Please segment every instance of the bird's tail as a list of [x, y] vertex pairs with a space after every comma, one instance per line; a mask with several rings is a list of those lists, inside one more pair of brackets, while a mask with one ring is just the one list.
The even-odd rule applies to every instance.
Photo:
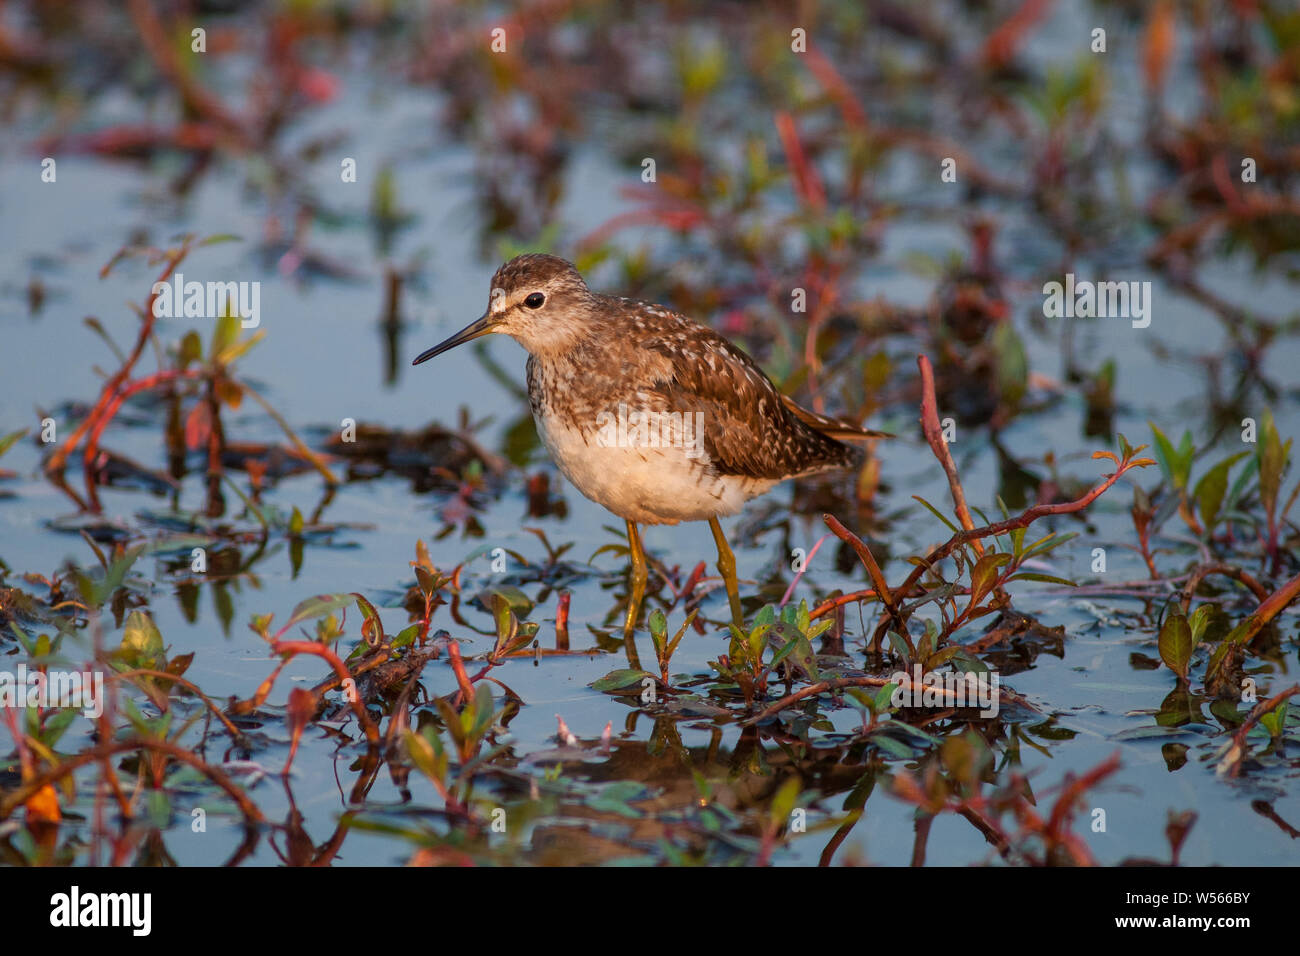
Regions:
[[790, 412], [806, 425], [831, 438], [841, 441], [864, 441], [868, 439], [887, 438], [895, 438], [893, 434], [870, 429], [866, 429], [847, 421], [822, 415], [804, 408], [783, 394], [782, 401]]

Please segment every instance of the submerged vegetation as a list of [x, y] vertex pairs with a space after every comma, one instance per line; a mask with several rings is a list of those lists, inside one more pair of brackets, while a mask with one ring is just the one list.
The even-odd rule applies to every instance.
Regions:
[[[1047, 3], [816, 4], [801, 25], [779, 4], [650, 12], [575, 2], [522, 4], [506, 17], [481, 4], [276, 4], [237, 16], [138, 0], [123, 5], [25, 3], [0, 29], [0, 112], [24, 146], [4, 167], [78, 169], [139, 171], [158, 221], [73, 223], [115, 250], [92, 269], [79, 254], [44, 265], [68, 235], [34, 230], [1, 280], [0, 335], [17, 336], [17, 296], [74, 372], [29, 395], [0, 382], [0, 771], [0, 859], [7, 863], [844, 863], [1002, 862], [1031, 865], [1239, 860], [1223, 834], [1246, 807], [1269, 835], [1300, 826], [1274, 807], [1295, 769], [1300, 713], [1294, 712], [1300, 480], [1293, 469], [1298, 315], [1270, 311], [1293, 300], [1300, 238], [1300, 14], [1282, 1], [1247, 5], [1099, 3], [1049, 16]], [[703, 554], [652, 540], [646, 610], [634, 644], [621, 639], [628, 547], [616, 531], [582, 529], [573, 499], [539, 449], [516, 376], [481, 349], [472, 373], [506, 398], [441, 391], [409, 429], [306, 405], [298, 396], [324, 369], [327, 349], [371, 392], [373, 371], [307, 320], [246, 327], [233, 303], [204, 323], [160, 321], [156, 285], [221, 261], [286, 290], [276, 309], [310, 312], [293, 294], [368, 295], [387, 387], [411, 355], [411, 303], [450, 294], [431, 220], [452, 204], [473, 221], [470, 257], [491, 263], [524, 249], [556, 250], [627, 294], [674, 304], [749, 348], [783, 389], [821, 412], [884, 422], [901, 440], [843, 479], [799, 482], [754, 503], [737, 522], [745, 627], [735, 625]], [[387, 85], [412, 93], [440, 125], [415, 137], [465, 159], [451, 199], [416, 184], [411, 145], [394, 140], [362, 160], [348, 124]], [[1073, 273], [1147, 281], [1148, 318], [1063, 319], [1044, 306], [1045, 283]], [[102, 675], [97, 706], [21, 697], [20, 673]], [[77, 331], [64, 297], [95, 278], [131, 283], [132, 305], [102, 298]], [[204, 190], [253, 207], [263, 238], [234, 237]], [[965, 675], [991, 695], [976, 703], [925, 675]], [[1162, 767], [1134, 767], [1128, 756], [1158, 745]], [[1194, 774], [1199, 804], [1165, 781]], [[51, 537], [69, 558], [37, 567]], [[1126, 789], [1151, 804], [1144, 818], [1123, 802]]]

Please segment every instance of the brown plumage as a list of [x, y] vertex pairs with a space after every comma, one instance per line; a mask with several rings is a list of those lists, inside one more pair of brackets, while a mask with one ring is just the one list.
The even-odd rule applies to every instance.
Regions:
[[[749, 356], [708, 327], [658, 305], [593, 293], [570, 262], [550, 255], [529, 254], [508, 261], [493, 277], [489, 312], [478, 322], [421, 357], [418, 362], [485, 332], [509, 333], [528, 350], [527, 377], [531, 408], [541, 437], [563, 472], [586, 496], [632, 522], [672, 523], [736, 513], [746, 500], [786, 479], [857, 466], [863, 452], [843, 443], [882, 435], [804, 409], [782, 394]], [[609, 426], [623, 409], [627, 417], [648, 416], [671, 446], [647, 445], [643, 436], [634, 443]]]

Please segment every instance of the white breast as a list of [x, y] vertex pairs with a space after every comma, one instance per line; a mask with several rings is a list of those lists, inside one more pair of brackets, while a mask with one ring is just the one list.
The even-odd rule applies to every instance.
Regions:
[[689, 441], [651, 447], [640, 441], [610, 441], [609, 430], [602, 442], [599, 431], [582, 432], [554, 416], [536, 416], [539, 435], [561, 471], [583, 495], [625, 519], [644, 524], [669, 524], [738, 513], [749, 499], [769, 489], [777, 482], [716, 474], [702, 448], [694, 448]]

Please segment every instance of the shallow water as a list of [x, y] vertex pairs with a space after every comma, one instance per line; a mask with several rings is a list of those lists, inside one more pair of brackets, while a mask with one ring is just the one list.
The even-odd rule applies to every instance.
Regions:
[[[247, 165], [222, 161], [179, 203], [161, 193], [159, 171], [72, 155], [59, 158], [57, 184], [41, 184], [32, 141], [46, 126], [43, 115], [17, 116], [0, 144], [0, 432], [36, 425], [35, 409], [50, 410], [67, 435], [65, 403], [92, 400], [113, 357], [80, 320], [94, 314], [120, 343], [130, 341], [137, 320], [125, 303], [143, 301], [156, 268], [128, 260], [101, 281], [97, 272], [123, 244], [192, 231], [243, 238], [195, 251], [181, 268], [188, 278], [260, 280], [263, 342], [242, 360], [239, 371], [303, 434], [319, 439], [346, 419], [398, 428], [454, 423], [462, 407], [478, 423], [478, 442], [501, 453], [528, 405], [486, 371], [483, 354], [521, 386], [525, 353], [511, 341], [493, 339], [412, 369], [408, 360], [481, 313], [497, 258], [479, 248], [482, 214], [472, 201], [473, 151], [438, 129], [439, 97], [368, 66], [335, 68], [341, 94], [292, 127], [288, 143], [339, 129], [362, 170], [392, 163], [401, 207], [415, 217], [384, 260], [365, 221], [372, 180], [342, 185], [328, 160], [303, 172], [302, 188], [319, 196], [339, 222], [314, 228], [311, 246], [355, 271], [353, 280], [286, 277], [259, 251], [269, 215], [292, 204], [246, 188]], [[1289, 864], [1296, 852], [1251, 802], [1264, 799], [1286, 821], [1300, 820], [1294, 763], [1284, 761], [1236, 780], [1216, 778], [1210, 757], [1224, 738], [1211, 722], [1140, 740], [1121, 736], [1146, 727], [1173, 683], [1167, 671], [1134, 667], [1131, 654], [1157, 657], [1152, 626], [1136, 599], [1075, 596], [1047, 585], [1026, 584], [1012, 591], [1047, 627], [1065, 626], [1065, 642], [1003, 669], [1005, 683], [1040, 708], [1006, 722], [1021, 741], [1014, 759], [1042, 790], [1119, 753], [1123, 769], [1092, 792], [1075, 828], [1099, 861], [1167, 857], [1166, 814], [1193, 808], [1200, 817], [1181, 853], [1184, 864]], [[546, 551], [526, 527], [541, 528], [553, 544], [574, 543], [564, 559], [581, 567], [621, 523], [565, 485], [534, 441], [527, 467], [510, 469], [502, 492], [477, 513], [483, 535], [439, 534], [452, 495], [412, 492], [410, 480], [394, 475], [341, 484], [319, 519], [341, 527], [309, 541], [298, 574], [282, 541], [237, 581], [203, 587], [193, 623], [177, 599], [177, 577], [149, 558], [134, 569], [149, 579], [149, 607], [172, 655], [196, 652], [188, 676], [215, 700], [249, 696], [274, 665], [265, 645], [245, 624], [253, 614], [273, 612], [281, 622], [311, 594], [360, 591], [380, 606], [390, 634], [409, 623], [401, 604], [419, 537], [438, 568], [454, 567], [476, 551], [461, 583], [466, 598], [488, 584], [515, 583], [534, 596], [540, 585], [512, 560], [504, 576], [492, 572], [491, 548], [506, 548], [540, 564]], [[598, 837], [620, 842], [621, 826], [651, 826], [642, 797], [670, 808], [690, 805], [691, 769], [725, 780], [735, 749], [750, 746], [736, 723], [702, 715], [675, 723], [681, 742], [668, 745], [649, 716], [587, 685], [626, 663], [616, 651], [511, 662], [493, 672], [526, 701], [508, 728], [517, 757], [555, 748], [556, 714], [584, 741], [613, 723], [614, 754], [564, 766], [564, 782], [595, 794], [636, 781], [616, 794], [640, 807], [573, 836], [582, 814], [550, 812], [502, 840], [539, 860], [555, 846], [576, 857], [653, 859], [641, 832], [622, 854], [602, 849]], [[1148, 421], [1204, 439], [1205, 372], [1191, 362], [1152, 356], [1156, 343], [1227, 355], [1232, 346], [1209, 311], [1143, 269], [1139, 251], [1149, 236], [1119, 240], [1112, 275], [1153, 280], [1155, 314], [1149, 330], [1120, 319], [1076, 322], [1073, 355], [1086, 368], [1116, 362], [1116, 431], [1149, 442]], [[39, 473], [44, 449], [28, 436], [2, 462], [17, 473], [0, 500], [0, 557], [17, 573], [92, 563], [74, 505]], [[941, 542], [948, 533], [911, 495], [945, 506], [948, 488], [915, 424], [915, 406], [899, 402], [872, 422], [901, 436], [880, 448], [883, 480], [876, 507], [887, 519], [890, 579], [907, 571], [900, 557]], [[1056, 380], [1063, 374], [1060, 328], [1041, 327], [1042, 282], [1055, 278], [1059, 249], [1023, 209], [989, 207], [1004, 215], [993, 257], [1006, 268], [1009, 303], [1033, 371]], [[795, 489], [788, 483], [725, 524], [744, 580], [790, 582], [790, 549], [808, 549], [827, 532], [816, 513], [789, 515]], [[899, 221], [851, 285], [857, 295], [921, 308], [934, 292], [934, 281], [910, 267], [918, 252], [937, 260], [966, 249], [964, 236], [941, 221]], [[583, 236], [635, 206], [621, 192], [638, 174], [590, 129], [574, 148], [556, 215], [565, 236]], [[319, 845], [348, 808], [358, 752], [309, 728], [288, 782], [304, 827]], [[1047, 573], [1089, 579], [1092, 548], [1108, 549], [1107, 581], [1146, 577], [1132, 543], [1128, 488], [1115, 488], [1081, 521], [1061, 520], [1053, 528], [1082, 533], [1051, 556]], [[1047, 411], [1019, 416], [999, 437], [1026, 464], [1051, 450], [1064, 473], [1088, 483], [1107, 470], [1087, 456], [1104, 443], [1083, 436], [1084, 404], [1073, 389]], [[912, 856], [914, 809], [878, 787], [836, 858], [905, 865]], [[1243, 255], [1224, 255], [1197, 277], [1218, 296], [1278, 318], [1294, 310], [1295, 285], [1277, 273], [1259, 275]], [[622, 559], [606, 552], [570, 581], [573, 646], [590, 646], [588, 627], [610, 627], [620, 608]], [[205, 834], [190, 832], [187, 800], [205, 800], [204, 789], [179, 790], [165, 834], [166, 851], [179, 863], [216, 863], [238, 843], [237, 817], [214, 818]], [[104, 517], [150, 534], [160, 529], [148, 514], [203, 510], [204, 482], [194, 471], [175, 500], [139, 490], [100, 488]], [[960, 426], [954, 449], [969, 502], [993, 515], [999, 487], [999, 459], [984, 428]], [[864, 570], [830, 537], [795, 591], [795, 601], [870, 586]], [[932, 865], [998, 861], [997, 855], [966, 821], [947, 815], [934, 822], [925, 860]], [[155, 414], [133, 407], [106, 434], [112, 450], [154, 468], [166, 461]], [[706, 525], [646, 528], [647, 550], [684, 573], [714, 553]], [[290, 738], [284, 722], [269, 718], [261, 729], [272, 743], [252, 758], [271, 773], [249, 791], [273, 822], [289, 817], [290, 799], [275, 777]], [[1282, 436], [1300, 434], [1295, 375], [1300, 346], [1292, 336], [1270, 346], [1261, 372], [1290, 391], [1273, 405]], [[439, 796], [417, 773], [410, 777], [410, 798], [381, 770], [362, 817], [406, 821], [401, 807], [437, 807]], [[415, 279], [403, 291], [393, 379], [381, 324], [384, 262], [417, 263]], [[357, 829], [347, 835], [339, 863], [401, 863], [413, 850], [408, 840]], [[261, 500], [281, 513], [314, 511], [324, 492], [320, 477], [310, 471], [272, 483]], [[727, 636], [711, 628], [686, 637], [671, 664], [674, 675], [707, 675]], [[238, 440], [279, 442], [282, 434], [257, 405], [247, 402], [224, 422]], [[568, 508], [566, 517], [528, 518], [526, 479], [546, 472]], [[1063, 11], [1033, 39], [1029, 56], [1049, 58], [1076, 41], [1074, 16]], [[300, 657], [290, 664], [261, 714], [281, 714], [289, 687], [319, 681], [322, 662]], [[1133, 65], [1116, 57], [1111, 119], [1116, 135], [1135, 135], [1135, 107], [1123, 93]], [[831, 832], [814, 827], [776, 850], [777, 864], [816, 864]], [[810, 821], [839, 820], [850, 783], [827, 766], [823, 794], [810, 805]], [[1283, 617], [1286, 651], [1258, 675], [1275, 692], [1293, 680], [1295, 609]], [[645, 241], [672, 264], [672, 240], [659, 230], [633, 227], [618, 235], [629, 248]], [[935, 187], [924, 176], [903, 168], [876, 185], [883, 194]], [[557, 596], [553, 590], [531, 613], [544, 647], [552, 644]], [[423, 672], [429, 696], [455, 690], [452, 672], [439, 661]], [[173, 343], [192, 323], [207, 339], [208, 320], [163, 320], [159, 337]], [[445, 609], [434, 619], [477, 654], [492, 643], [448, 622]], [[100, 107], [103, 122], [133, 116], [138, 106], [125, 94]], [[1171, 771], [1161, 748], [1173, 742], [1187, 746], [1187, 763]], [[831, 714], [836, 732], [851, 732], [861, 718], [849, 707]], [[602, 267], [587, 276], [593, 287], [613, 292], [616, 270]], [[42, 308], [29, 311], [25, 290], [34, 278], [48, 290]], [[278, 863], [274, 841], [265, 840], [249, 862]], [[863, 628], [852, 607], [846, 617], [853, 655]], [[720, 589], [706, 603], [709, 618], [726, 619]], [[490, 615], [464, 607], [466, 620], [487, 632]], [[1105, 808], [1106, 832], [1088, 828], [1092, 807]], [[644, 629], [637, 644], [642, 662], [655, 659]], [[1101, 264], [1078, 260], [1075, 272], [1095, 276]], [[765, 740], [766, 760], [780, 760], [778, 747]]]

